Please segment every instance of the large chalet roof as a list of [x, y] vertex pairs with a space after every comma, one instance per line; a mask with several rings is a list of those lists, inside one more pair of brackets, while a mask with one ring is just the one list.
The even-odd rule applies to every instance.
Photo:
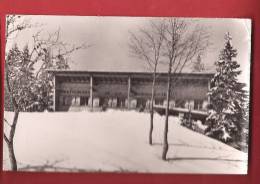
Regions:
[[[115, 76], [122, 77], [129, 77], [127, 76], [134, 77], [151, 77], [152, 73], [153, 72], [138, 72], [118, 71], [100, 71], [74, 70], [48, 70], [48, 72], [53, 74], [56, 76], [72, 77], [75, 76], [98, 76], [117, 77]], [[213, 77], [215, 73], [211, 72], [191, 72], [189, 73], [173, 73], [172, 76], [174, 76], [184, 78], [192, 78], [196, 79], [199, 78], [209, 79]], [[163, 77], [167, 77], [167, 72], [159, 72], [158, 71], [157, 76]]]

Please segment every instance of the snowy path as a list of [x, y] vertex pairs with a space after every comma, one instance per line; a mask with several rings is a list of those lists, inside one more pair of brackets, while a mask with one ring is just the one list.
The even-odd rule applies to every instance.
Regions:
[[[145, 113], [139, 113], [132, 111], [114, 111], [110, 110], [107, 112], [82, 112], [60, 113], [21, 113], [19, 119], [15, 140], [15, 150], [20, 169], [27, 170], [40, 170], [45, 163], [45, 168], [52, 166], [48, 170], [52, 171], [56, 169], [60, 171], [102, 171], [109, 172], [113, 171], [136, 172], [149, 172], [156, 173], [160, 172], [173, 173], [221, 173], [244, 174], [247, 172], [247, 154], [239, 151], [222, 143], [200, 134], [187, 129], [179, 125], [177, 118], [170, 117], [169, 128], [169, 142], [170, 146], [168, 154], [169, 161], [165, 162], [161, 160], [162, 144], [164, 121], [164, 117], [155, 114], [154, 139], [154, 146], [148, 146], [149, 114]], [[6, 148], [4, 144], [4, 169], [9, 170], [9, 163]], [[12, 119], [12, 113], [5, 113], [6, 119]]]

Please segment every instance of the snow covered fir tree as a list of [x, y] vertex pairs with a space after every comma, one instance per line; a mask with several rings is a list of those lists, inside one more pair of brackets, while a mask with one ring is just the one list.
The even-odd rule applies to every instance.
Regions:
[[246, 90], [244, 89], [246, 85], [238, 81], [238, 77], [241, 73], [240, 66], [235, 59], [237, 55], [237, 50], [233, 48], [231, 40], [233, 40], [228, 32], [225, 36], [225, 45], [219, 56], [219, 60], [215, 62], [216, 68], [216, 72], [213, 79], [211, 81], [211, 86], [210, 90], [208, 94], [210, 98], [211, 103], [209, 106], [209, 115], [206, 120], [206, 124], [208, 125], [207, 132], [206, 134], [210, 136], [239, 148], [241, 143], [245, 138], [243, 132], [248, 123], [248, 119], [246, 117], [246, 107], [248, 95]]
[[193, 63], [193, 67], [192, 71], [195, 72], [201, 72], [205, 70], [205, 67], [202, 61], [200, 53], [197, 57], [196, 61]]
[[[29, 55], [29, 49], [27, 45], [22, 49], [24, 50], [19, 50], [19, 49], [16, 43], [14, 46], [9, 52], [7, 56], [7, 61], [8, 69], [8, 77], [10, 89], [12, 89], [13, 96], [19, 103], [19, 110], [23, 111], [27, 111], [30, 105], [30, 102], [34, 101], [34, 97], [32, 89], [32, 87], [34, 83], [33, 72], [34, 68], [33, 67], [30, 63]], [[7, 85], [5, 85], [5, 108], [9, 110], [13, 110], [12, 100], [10, 98], [9, 92], [7, 89]]]
[[[29, 111], [37, 111], [52, 110], [48, 107], [53, 103], [52, 101], [52, 97], [53, 79], [52, 81], [53, 76], [47, 74], [47, 69], [54, 69], [65, 70], [69, 68], [67, 61], [62, 55], [57, 55], [57, 58], [53, 59], [49, 58], [51, 57], [49, 51], [45, 49], [40, 50], [41, 53], [36, 57], [41, 57], [43, 58], [33, 61], [28, 45], [25, 46], [22, 50], [15, 44], [8, 52], [7, 56], [8, 74], [8, 78], [10, 86], [14, 97], [19, 103], [19, 110], [24, 112]], [[5, 110], [13, 111], [13, 106], [11, 103], [12, 101], [6, 84], [5, 87]], [[36, 62], [41, 64], [40, 68], [35, 68]]]

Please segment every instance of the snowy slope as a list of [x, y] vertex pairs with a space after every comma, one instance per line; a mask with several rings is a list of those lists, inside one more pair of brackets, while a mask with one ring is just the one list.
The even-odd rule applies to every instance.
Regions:
[[[149, 114], [132, 111], [116, 111], [110, 110], [106, 112], [89, 112], [49, 113], [20, 113], [19, 120], [15, 137], [15, 149], [19, 170], [74, 171], [79, 171], [132, 172], [199, 173], [213, 173], [246, 174], [247, 170], [247, 154], [239, 151], [220, 142], [180, 126], [177, 118], [171, 117], [169, 124], [169, 142], [170, 146], [168, 154], [169, 161], [166, 162], [161, 160], [162, 144], [164, 121], [164, 116], [155, 115], [154, 136], [154, 146], [148, 145], [149, 118]], [[4, 170], [10, 169], [6, 147], [4, 143]], [[6, 111], [5, 118], [11, 120], [12, 118], [12, 113]]]

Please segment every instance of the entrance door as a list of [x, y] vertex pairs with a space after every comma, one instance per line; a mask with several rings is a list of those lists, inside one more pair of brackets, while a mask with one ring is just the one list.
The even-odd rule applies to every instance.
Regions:
[[146, 99], [140, 98], [138, 99], [137, 100], [137, 108], [143, 108], [143, 110], [146, 106]]
[[88, 104], [88, 97], [80, 97], [80, 106], [87, 106]]
[[108, 107], [108, 103], [109, 99], [105, 97], [101, 98], [100, 99], [99, 105], [102, 107]]
[[118, 98], [117, 105], [118, 108], [125, 108], [125, 98]]

